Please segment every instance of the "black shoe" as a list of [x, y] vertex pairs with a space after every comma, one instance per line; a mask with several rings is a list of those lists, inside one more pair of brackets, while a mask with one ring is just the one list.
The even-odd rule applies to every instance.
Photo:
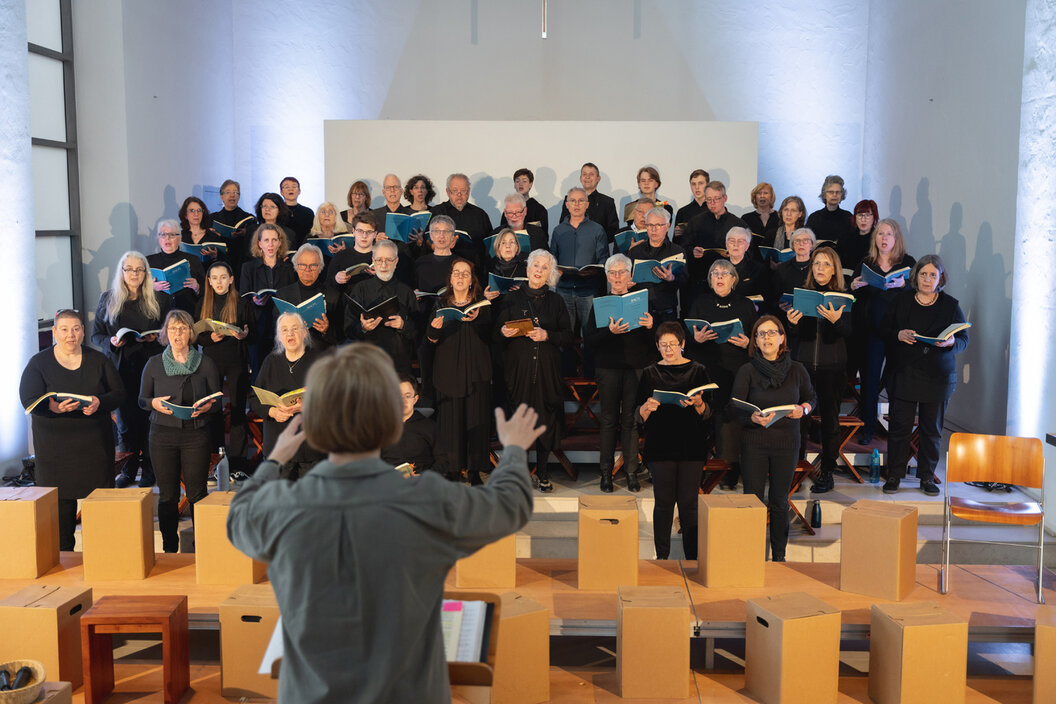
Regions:
[[141, 473], [141, 477], [138, 486], [144, 488], [153, 487], [155, 484], [155, 476], [151, 465], [143, 465]]
[[782, 562], [782, 563], [786, 562], [786, 560], [785, 556], [772, 556], [771, 561], [774, 562]]
[[882, 489], [883, 493], [888, 494], [894, 494], [898, 491], [900, 483], [900, 479], [896, 478], [888, 478], [884, 484]]
[[244, 472], [238, 471], [230, 474], [230, 480], [232, 481], [241, 483], [249, 480], [249, 475]]
[[814, 481], [810, 490], [812, 494], [818, 494], [830, 492], [834, 489], [834, 482], [831, 470], [830, 472], [823, 471], [819, 477]]
[[641, 485], [637, 476], [637, 472], [633, 472], [635, 473], [628, 474], [627, 485], [629, 491], [636, 492], [641, 492]]
[[614, 490], [614, 486], [611, 472], [603, 469], [600, 480], [600, 488], [603, 493], [612, 493]]
[[727, 491], [732, 491], [736, 490], [736, 483], [732, 483], [724, 481], [721, 481], [719, 485], [720, 489]]
[[126, 488], [135, 483], [135, 475], [131, 476], [123, 472], [115, 478], [115, 488]]
[[937, 486], [933, 480], [929, 478], [921, 479], [920, 488], [922, 492], [929, 496], [938, 496], [940, 492]]
[[539, 481], [538, 488], [540, 492], [545, 493], [551, 493], [554, 491], [554, 487], [549, 479], [543, 479]]

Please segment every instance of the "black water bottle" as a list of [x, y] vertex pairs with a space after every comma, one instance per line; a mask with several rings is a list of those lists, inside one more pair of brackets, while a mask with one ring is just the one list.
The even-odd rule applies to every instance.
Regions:
[[30, 668], [24, 666], [18, 670], [14, 681], [11, 686], [11, 690], [16, 690], [26, 686], [31, 681], [33, 672]]
[[820, 500], [814, 500], [810, 512], [810, 523], [811, 527], [816, 529], [822, 527], [822, 512], [820, 502]]
[[10, 673], [5, 669], [0, 669], [0, 691], [7, 691], [11, 689], [11, 680]]

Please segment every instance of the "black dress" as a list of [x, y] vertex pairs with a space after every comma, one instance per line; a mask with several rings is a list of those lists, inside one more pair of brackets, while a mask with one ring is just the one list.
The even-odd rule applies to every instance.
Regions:
[[457, 306], [446, 296], [436, 303], [433, 314], [426, 321], [426, 339], [436, 347], [433, 357], [433, 384], [436, 394], [437, 443], [435, 455], [440, 469], [450, 476], [464, 469], [468, 470], [471, 481], [479, 483], [479, 472], [489, 469], [492, 365], [489, 346], [492, 312], [490, 305], [481, 307], [474, 321], [448, 321], [440, 330], [430, 326], [437, 308], [451, 307], [463, 310], [469, 305]]
[[[346, 337], [371, 343], [386, 351], [392, 359], [397, 372], [406, 375], [411, 374], [411, 365], [418, 321], [417, 310], [418, 304], [413, 291], [404, 283], [393, 278], [387, 282], [375, 277], [371, 277], [353, 286], [348, 296], [350, 300], [346, 306], [347, 314], [343, 325]], [[403, 324], [402, 328], [398, 329], [387, 326], [384, 320], [369, 332], [363, 328], [361, 318], [364, 309], [368, 309], [395, 296]]]
[[[230, 441], [225, 444], [223, 414], [219, 414], [214, 425], [211, 446], [226, 445], [233, 471], [244, 471], [247, 440], [246, 400], [249, 389], [248, 338], [241, 340], [226, 335], [218, 342], [213, 342], [211, 334], [207, 331], [198, 335], [197, 342], [204, 355], [212, 359], [221, 377], [221, 382], [226, 381], [228, 386], [227, 393], [230, 406]], [[195, 319], [200, 320], [206, 318], [222, 321], [223, 310], [229, 296], [235, 296], [233, 287], [224, 295], [213, 294], [213, 310], [207, 314], [200, 305]], [[252, 316], [251, 305], [247, 297], [237, 297], [235, 322], [230, 323], [241, 329], [250, 325]]]
[[117, 408], [125, 397], [125, 389], [114, 365], [102, 353], [82, 345], [82, 361], [77, 370], [66, 369], [55, 359], [54, 348], [45, 349], [32, 357], [22, 374], [19, 391], [24, 408], [47, 392], [64, 392], [99, 397], [100, 407], [91, 415], [86, 416], [80, 409], [66, 413], [52, 413], [47, 401], [38, 404], [32, 413], [31, 423], [36, 459], [36, 484], [43, 487], [57, 487], [60, 506], [60, 550], [73, 550], [77, 499], [83, 498], [96, 488], [112, 488], [114, 484], [114, 440], [109, 413]]
[[[505, 350], [505, 378], [509, 396], [510, 411], [523, 402], [533, 409], [540, 415], [539, 423], [548, 426], [545, 432], [536, 442], [539, 480], [549, 480], [547, 464], [551, 450], [558, 449], [564, 425], [563, 403], [565, 390], [560, 363], [561, 347], [572, 342], [572, 333], [567, 308], [561, 296], [545, 286], [535, 289], [525, 286], [506, 295], [494, 325], [493, 340]], [[548, 340], [537, 343], [525, 336], [506, 338], [501, 333], [504, 322], [530, 318], [534, 325], [547, 330]]]
[[[305, 386], [308, 369], [323, 353], [307, 347], [302, 356], [292, 363], [286, 358], [285, 350], [277, 350], [268, 355], [263, 361], [260, 372], [254, 385], [280, 395], [301, 388]], [[280, 422], [271, 417], [269, 413], [270, 406], [261, 403], [254, 393], [250, 393], [250, 406], [254, 413], [263, 419], [263, 453], [266, 458], [274, 447], [277, 438], [285, 428], [289, 421]], [[325, 454], [312, 447], [305, 441], [282, 470], [284, 476], [296, 478], [317, 462], [325, 458]]]
[[267, 266], [262, 256], [246, 260], [241, 269], [238, 289], [251, 305], [252, 317], [250, 328], [250, 335], [247, 339], [251, 371], [251, 379], [255, 377], [264, 358], [268, 355], [275, 345], [275, 323], [274, 304], [270, 295], [266, 296], [261, 306], [257, 306], [247, 294], [264, 289], [278, 290], [297, 281], [296, 273], [288, 260], [279, 260], [274, 267]]

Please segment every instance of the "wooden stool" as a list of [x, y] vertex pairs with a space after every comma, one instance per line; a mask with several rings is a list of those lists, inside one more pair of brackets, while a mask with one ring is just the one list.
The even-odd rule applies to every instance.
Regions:
[[176, 704], [189, 687], [189, 649], [187, 596], [183, 595], [170, 596], [103, 596], [80, 617], [85, 699], [86, 704], [100, 704], [114, 689], [114, 678], [112, 633], [160, 633], [162, 637], [164, 697], [165, 704]]
[[799, 460], [794, 471], [788, 499], [790, 509], [794, 512], [795, 516], [801, 521], [806, 531], [811, 535], [817, 534], [814, 529], [793, 502], [792, 497], [799, 489], [802, 483], [806, 478], [815, 476], [816, 472], [815, 466], [805, 460]]
[[569, 377], [565, 379], [565, 384], [578, 406], [570, 420], [566, 419], [566, 429], [572, 429], [584, 414], [592, 420], [595, 428], [600, 428], [600, 422], [590, 405], [598, 399], [598, 388], [595, 380], [584, 377]]
[[[840, 415], [838, 421], [841, 432], [840, 443], [837, 451], [839, 459], [843, 462], [852, 474], [858, 483], [865, 483], [856, 468], [847, 456], [845, 452], [845, 445], [851, 440], [858, 430], [864, 426], [864, 422], [856, 416], [850, 415]], [[820, 467], [822, 460], [820, 452], [814, 463], [814, 467]], [[812, 415], [810, 421], [820, 423], [820, 416]]]
[[712, 458], [706, 461], [703, 470], [702, 480], [699, 490], [699, 494], [710, 494], [718, 485], [725, 474], [729, 469], [729, 464], [726, 460]]

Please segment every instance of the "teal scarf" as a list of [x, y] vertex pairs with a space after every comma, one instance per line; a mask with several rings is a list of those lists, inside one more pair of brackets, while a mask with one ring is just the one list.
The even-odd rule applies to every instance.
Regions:
[[198, 368], [201, 362], [202, 354], [197, 348], [191, 347], [188, 352], [188, 356], [186, 364], [179, 362], [174, 358], [171, 346], [167, 346], [164, 351], [162, 356], [164, 369], [167, 376], [181, 376], [193, 374]]

